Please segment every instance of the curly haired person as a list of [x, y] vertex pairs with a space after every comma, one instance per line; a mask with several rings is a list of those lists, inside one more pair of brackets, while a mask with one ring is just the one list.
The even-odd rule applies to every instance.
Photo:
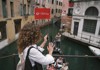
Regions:
[[[29, 64], [28, 65], [26, 61], [25, 63], [25, 67], [24, 70], [30, 70], [28, 69], [27, 69], [27, 65], [29, 68], [31, 66], [31, 70], [39, 70], [36, 68], [38, 65], [43, 66], [41, 65], [46, 65], [50, 64], [54, 62], [54, 58], [53, 58], [52, 54], [54, 47], [53, 48], [53, 43], [49, 43], [47, 47], [48, 53], [48, 54], [44, 56], [41, 52], [45, 51], [44, 50], [44, 47], [47, 41], [47, 39], [48, 35], [46, 35], [44, 36], [44, 40], [40, 45], [39, 47], [37, 44], [41, 39], [42, 37], [41, 31], [40, 33], [40, 28], [36, 25], [33, 23], [26, 23], [28, 24], [24, 25], [19, 34], [18, 43], [18, 51], [21, 63], [22, 62], [28, 60], [26, 58], [28, 54], [28, 56], [29, 62], [28, 63], [30, 62], [30, 65], [29, 67]], [[41, 68], [40, 70], [42, 70]]]

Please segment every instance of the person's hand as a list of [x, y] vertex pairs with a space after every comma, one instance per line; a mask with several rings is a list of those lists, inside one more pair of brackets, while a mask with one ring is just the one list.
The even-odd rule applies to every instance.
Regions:
[[50, 42], [47, 47], [49, 53], [51, 56], [54, 48], [54, 46], [52, 42]]
[[40, 46], [41, 46], [42, 49], [45, 45], [47, 41], [48, 34], [44, 36], [44, 40]]
[[47, 42], [48, 34], [44, 36], [44, 42]]

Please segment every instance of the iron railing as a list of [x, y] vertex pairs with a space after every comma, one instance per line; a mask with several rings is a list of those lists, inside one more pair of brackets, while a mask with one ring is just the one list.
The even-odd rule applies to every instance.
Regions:
[[84, 33], [79, 33], [76, 35], [66, 32], [65, 32], [61, 34], [67, 37], [69, 37], [76, 40], [80, 41], [84, 43], [87, 43], [89, 47], [89, 45], [91, 45], [95, 47], [100, 48], [100, 37], [98, 37], [100, 36], [96, 37], [93, 35], [88, 34]]
[[[87, 60], [84, 61], [88, 62], [88, 59], [87, 58], [100, 58], [100, 56], [96, 56], [84, 55], [54, 55], [52, 56], [57, 57], [70, 58], [86, 58]], [[16, 60], [16, 56], [18, 59], [18, 54], [10, 54], [12, 55], [4, 56], [0, 57], [0, 61], [2, 61], [4, 59], [13, 58], [13, 60], [8, 62], [12, 62], [13, 64], [14, 65], [10, 67], [12, 67], [12, 70], [16, 70], [16, 66], [18, 62], [17, 61], [19, 60]], [[6, 65], [7, 63], [3, 63]], [[2, 70], [4, 70], [3, 68]], [[9, 65], [10, 64], [8, 64], [8, 65]]]

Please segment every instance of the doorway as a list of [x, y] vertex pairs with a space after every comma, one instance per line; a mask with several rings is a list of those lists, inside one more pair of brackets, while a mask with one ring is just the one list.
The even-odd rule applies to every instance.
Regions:
[[78, 31], [79, 22], [74, 22], [74, 28], [73, 32], [74, 30], [73, 34], [76, 35], [77, 35]]

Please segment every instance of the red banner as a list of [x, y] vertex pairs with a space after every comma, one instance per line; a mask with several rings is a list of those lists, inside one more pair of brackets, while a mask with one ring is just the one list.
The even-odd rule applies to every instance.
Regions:
[[35, 19], [50, 19], [50, 8], [35, 8]]

